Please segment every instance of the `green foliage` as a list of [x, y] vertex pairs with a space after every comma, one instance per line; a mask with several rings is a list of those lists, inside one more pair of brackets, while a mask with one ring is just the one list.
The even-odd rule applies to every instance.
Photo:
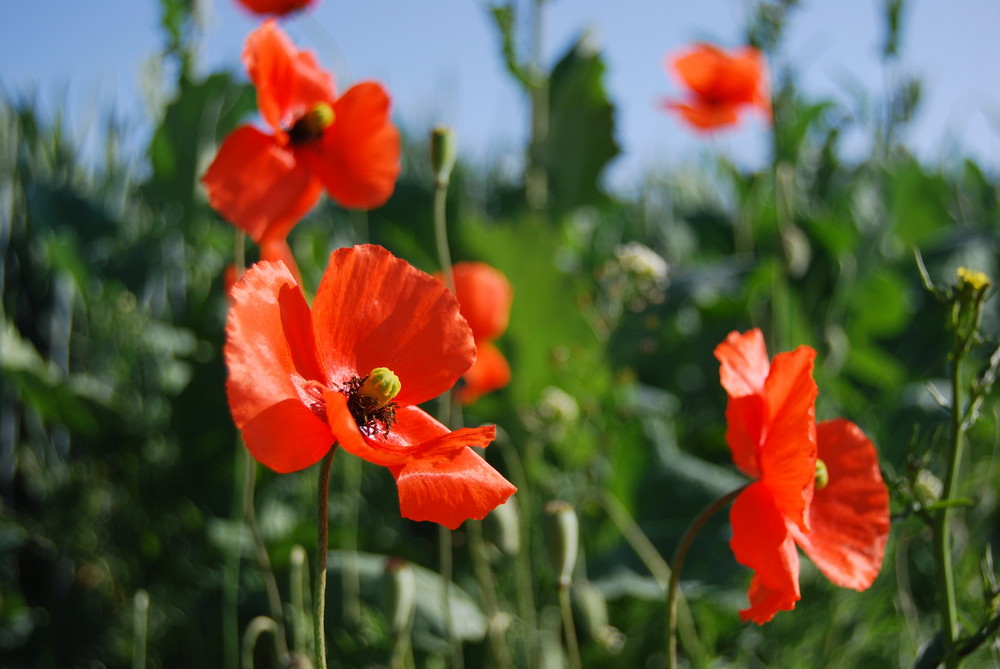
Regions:
[[[408, 560], [418, 577], [413, 649], [416, 666], [446, 666], [450, 652], [445, 612], [450, 609], [469, 666], [495, 666], [496, 631], [518, 667], [564, 661], [555, 584], [540, 521], [545, 504], [556, 497], [573, 503], [583, 528], [572, 596], [585, 666], [655, 666], [663, 659], [663, 566], [691, 518], [710, 501], [745, 483], [725, 447], [725, 402], [712, 349], [731, 331], [762, 327], [772, 353], [805, 344], [817, 348], [818, 418], [848, 417], [876, 443], [894, 495], [892, 535], [881, 575], [865, 594], [836, 588], [803, 559], [802, 601], [764, 627], [738, 623], [749, 575], [732, 557], [725, 514], [711, 520], [695, 542], [683, 575], [691, 626], [680, 645], [693, 666], [895, 666], [936, 659], [935, 568], [915, 490], [920, 471], [942, 471], [950, 338], [938, 301], [924, 289], [912, 252], [918, 249], [934, 282], [950, 286], [960, 265], [1000, 278], [997, 179], [974, 162], [926, 165], [890, 142], [920, 99], [915, 92], [888, 121], [868, 122], [829, 100], [808, 98], [790, 71], [776, 87], [773, 164], [750, 173], [726, 162], [650, 175], [635, 198], [614, 200], [601, 191], [600, 173], [618, 152], [603, 57], [580, 39], [547, 78], [549, 133], [539, 146], [551, 198], [546, 209], [528, 212], [521, 187], [458, 162], [448, 204], [449, 231], [455, 260], [480, 259], [504, 271], [515, 290], [509, 328], [496, 342], [515, 371], [510, 385], [463, 410], [465, 424], [496, 423], [499, 435], [484, 455], [519, 487], [515, 529], [468, 525], [454, 533], [454, 575], [440, 576], [437, 528], [400, 519], [391, 475], [341, 452], [335, 458], [330, 499], [330, 647], [339, 667], [384, 664], [393, 644], [381, 588], [386, 556]], [[233, 250], [233, 230], [205, 205], [198, 179], [222, 138], [254, 111], [253, 90], [225, 73], [195, 79], [183, 68], [141, 165], [118, 160], [121, 130], [108, 123], [106, 163], [85, 165], [60, 119], [45, 125], [30, 103], [0, 100], [0, 315], [0, 654], [4, 667], [128, 665], [132, 662], [136, 592], [149, 593], [147, 667], [236, 666], [240, 634], [256, 616], [269, 614], [267, 578], [243, 519], [243, 457], [226, 404], [222, 357], [226, 303], [222, 276]], [[1000, 334], [995, 295], [989, 294], [980, 338], [970, 344], [966, 380], [982, 390], [959, 487], [975, 506], [957, 511], [956, 579], [969, 633], [987, 628], [997, 602], [984, 547], [997, 544], [996, 394], [987, 383]], [[364, 215], [323, 203], [290, 236], [308, 288], [315, 288], [333, 248], [371, 239], [430, 272], [437, 268], [430, 217], [432, 179], [422, 143], [407, 139], [402, 176], [387, 206]], [[284, 475], [252, 468], [260, 533], [290, 619], [296, 550], [315, 543], [315, 471]], [[755, 43], [775, 47], [795, 2], [761, 2], [750, 20]], [[169, 53], [190, 53], [191, 3], [165, 0], [163, 18]], [[512, 5], [493, 7], [506, 64], [527, 88], [537, 85], [516, 55]], [[868, 133], [872, 155], [847, 159], [840, 138], [849, 130]], [[271, 641], [260, 640], [255, 666], [278, 666]], [[989, 662], [982, 647], [968, 659], [973, 667]], [[889, 2], [897, 23], [903, 3]], [[483, 564], [496, 584], [486, 588]]]

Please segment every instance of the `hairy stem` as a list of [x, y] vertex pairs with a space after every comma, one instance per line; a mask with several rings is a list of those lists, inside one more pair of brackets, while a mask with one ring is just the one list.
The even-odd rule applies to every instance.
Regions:
[[316, 572], [316, 594], [314, 604], [314, 627], [316, 654], [316, 669], [327, 669], [325, 625], [328, 542], [328, 506], [330, 473], [332, 462], [336, 448], [335, 443], [321, 461], [321, 467], [319, 476], [317, 504], [318, 522], [317, 528], [318, 532]]

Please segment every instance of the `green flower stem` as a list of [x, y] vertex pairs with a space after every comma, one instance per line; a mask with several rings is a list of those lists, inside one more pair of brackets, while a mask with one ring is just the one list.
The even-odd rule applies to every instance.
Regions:
[[266, 546], [264, 542], [256, 519], [254, 498], [255, 490], [256, 462], [245, 451], [244, 486], [244, 496], [243, 501], [245, 522], [251, 534], [256, 558], [261, 571], [272, 619], [276, 625], [275, 638], [276, 648], [280, 658], [283, 662], [289, 655], [283, 612], [283, 607], [276, 579], [270, 561]]
[[487, 616], [489, 637], [496, 666], [502, 669], [513, 669], [514, 665], [505, 637], [504, 630], [496, 624], [500, 610], [496, 596], [496, 583], [488, 560], [485, 541], [483, 535], [482, 521], [470, 520], [467, 525], [474, 570], [481, 589]]
[[939, 600], [944, 648], [944, 660], [947, 669], [953, 669], [959, 666], [960, 658], [956, 652], [957, 626], [958, 617], [953, 570], [949, 524], [952, 508], [949, 502], [957, 496], [958, 472], [961, 460], [963, 441], [961, 398], [961, 381], [962, 359], [964, 355], [964, 345], [959, 341], [953, 353], [951, 376], [952, 401], [951, 406], [950, 455], [943, 494], [940, 501], [946, 505], [936, 513], [934, 528], [934, 543], [935, 557], [939, 572]]
[[572, 613], [571, 598], [571, 582], [566, 581], [559, 584], [559, 601], [567, 649], [569, 657], [569, 664], [572, 669], [582, 669], [582, 662]]
[[677, 599], [679, 588], [680, 573], [687, 553], [691, 546], [696, 535], [709, 519], [735, 499], [747, 486], [743, 486], [726, 494], [712, 502], [700, 512], [698, 516], [693, 520], [683, 535], [674, 558], [667, 595], [667, 669], [677, 669]]
[[439, 543], [440, 572], [443, 580], [443, 598], [442, 603], [447, 633], [451, 647], [453, 669], [464, 669], [464, 653], [461, 640], [455, 632], [454, 623], [450, 601], [451, 597], [450, 588], [454, 574], [453, 561], [453, 542], [452, 531], [442, 525], [438, 525]]
[[316, 669], [327, 669], [325, 625], [327, 571], [328, 539], [328, 508], [330, 471], [336, 448], [335, 443], [322, 460], [319, 475], [317, 505], [318, 518], [317, 533], [316, 594], [314, 604], [314, 631], [316, 651]]

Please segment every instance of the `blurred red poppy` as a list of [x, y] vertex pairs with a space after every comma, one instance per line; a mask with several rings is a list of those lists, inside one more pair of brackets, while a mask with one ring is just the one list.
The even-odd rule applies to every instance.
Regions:
[[482, 262], [461, 262], [454, 265], [452, 274], [461, 311], [472, 330], [478, 351], [476, 361], [463, 376], [464, 384], [458, 394], [459, 401], [465, 404], [472, 404], [482, 395], [506, 386], [510, 382], [511, 372], [507, 360], [492, 342], [506, 330], [512, 301], [512, 290], [508, 280], [500, 271]]
[[666, 101], [664, 107], [678, 111], [687, 123], [698, 130], [705, 131], [736, 124], [742, 107], [747, 106], [757, 107], [770, 118], [771, 110], [765, 64], [762, 54], [754, 47], [745, 47], [729, 53], [709, 44], [697, 44], [690, 49], [669, 59], [668, 64], [680, 81], [690, 92], [685, 102]]
[[247, 9], [255, 13], [259, 14], [281, 16], [298, 11], [315, 4], [319, 0], [238, 0], [239, 3]]
[[731, 546], [737, 561], [755, 571], [749, 590], [750, 608], [741, 611], [741, 618], [764, 624], [779, 610], [792, 610], [799, 597], [797, 543], [834, 584], [859, 590], [867, 588], [879, 572], [888, 532], [888, 494], [879, 470], [875, 448], [856, 425], [845, 420], [827, 421], [816, 427], [813, 408], [818, 389], [811, 376], [815, 351], [805, 345], [790, 353], [780, 353], [769, 363], [762, 333], [757, 329], [741, 334], [733, 332], [715, 350], [720, 366], [720, 380], [728, 395], [726, 436], [735, 465], [754, 480], [734, 501], [730, 514], [733, 531]]
[[211, 204], [220, 214], [261, 244], [262, 259], [292, 261], [285, 240], [290, 230], [316, 203], [324, 189], [343, 207], [366, 209], [382, 205], [392, 193], [399, 170], [400, 135], [389, 119], [390, 100], [380, 84], [364, 81], [337, 97], [331, 75], [319, 68], [311, 52], [299, 51], [271, 18], [249, 36], [242, 58], [257, 92], [258, 110], [271, 128], [271, 135], [248, 125], [237, 128], [224, 141], [211, 165], [201, 179]]
[[470, 366], [476, 353], [473, 337], [455, 299], [441, 283], [377, 246], [368, 245], [334, 251], [310, 310], [293, 276], [281, 261], [255, 264], [232, 289], [225, 356], [229, 372], [227, 391], [232, 414], [253, 457], [278, 472], [298, 471], [319, 461], [335, 442], [352, 454], [388, 468], [396, 479], [402, 516], [415, 520], [431, 520], [453, 529], [469, 518], [480, 519], [514, 493], [516, 489], [469, 446], [486, 447], [496, 435], [494, 426], [450, 430], [416, 406], [448, 390]]

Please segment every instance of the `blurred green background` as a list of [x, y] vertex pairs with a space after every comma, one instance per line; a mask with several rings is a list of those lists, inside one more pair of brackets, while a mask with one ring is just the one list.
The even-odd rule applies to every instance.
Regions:
[[[998, 177], [971, 158], [930, 163], [916, 159], [899, 140], [920, 104], [920, 81], [908, 76], [890, 76], [883, 95], [865, 98], [867, 113], [807, 94], [794, 66], [773, 70], [774, 120], [767, 165], [749, 170], [718, 152], [668, 170], [650, 170], [629, 196], [608, 194], [600, 177], [620, 150], [604, 57], [581, 41], [538, 74], [548, 90], [549, 134], [527, 138], [527, 173], [543, 176], [542, 199], [526, 197], [525, 180], [503, 165], [460, 162], [449, 193], [448, 216], [453, 258], [487, 261], [507, 274], [516, 292], [508, 331], [498, 342], [514, 369], [511, 385], [464, 410], [466, 424], [497, 423], [498, 438], [486, 457], [519, 487], [515, 512], [455, 531], [453, 601], [466, 667], [495, 666], [499, 638], [517, 666], [563, 666], [555, 579], [545, 546], [543, 506], [556, 497], [574, 504], [584, 530], [573, 595], [585, 666], [660, 667], [664, 661], [663, 565], [642, 552], [642, 535], [668, 559], [689, 520], [708, 502], [742, 484], [725, 445], [725, 399], [711, 350], [731, 331], [762, 327], [772, 353], [806, 343], [817, 349], [818, 419], [843, 416], [859, 424], [877, 445], [896, 496], [891, 537], [882, 573], [868, 593], [838, 590], [803, 559], [801, 602], [763, 627], [738, 622], [750, 574], [733, 561], [724, 514], [712, 520], [696, 541], [682, 577], [693, 625], [680, 644], [691, 667], [909, 666], [935, 635], [934, 566], [926, 525], [907, 511], [907, 487], [921, 467], [940, 473], [947, 415], [935, 395], [947, 395], [949, 339], [943, 312], [922, 285], [913, 254], [918, 248], [935, 282], [948, 284], [962, 265], [998, 277]], [[207, 206], [197, 178], [223, 136], [254, 113], [254, 93], [240, 74], [197, 75], [190, 0], [161, 0], [165, 71], [175, 73], [142, 159], [122, 158], [132, 138], [112, 113], [101, 119], [103, 151], [85, 159], [61, 114], [42, 114], [30, 97], [0, 97], [0, 249], [2, 407], [0, 414], [0, 663], [4, 667], [237, 667], [242, 635], [254, 617], [269, 614], [268, 581], [243, 520], [246, 460], [225, 401], [223, 272], [233, 255], [234, 231]], [[382, 667], [391, 649], [382, 571], [386, 556], [401, 557], [421, 570], [413, 646], [416, 667], [454, 666], [443, 613], [437, 527], [401, 520], [389, 472], [340, 453], [332, 467], [329, 641], [333, 667]], [[425, 271], [436, 271], [426, 137], [408, 136], [397, 190], [386, 206], [367, 214], [343, 211], [326, 199], [290, 235], [307, 286], [315, 288], [332, 248], [367, 241], [381, 244]], [[986, 614], [979, 559], [998, 541], [997, 401], [993, 395], [970, 434], [960, 489], [975, 505], [960, 514], [956, 543], [960, 606], [975, 627]], [[256, 467], [254, 508], [286, 614], [294, 614], [295, 546], [315, 559], [315, 470], [282, 476]], [[769, 52], [779, 46], [796, 2], [753, 3], [744, 38]], [[494, 9], [497, 57], [519, 80], [527, 61], [517, 50], [504, 62], [502, 38], [519, 45], [521, 25], [504, 19], [515, 4]], [[885, 4], [882, 66], [898, 75], [899, 1]], [[996, 299], [992, 299], [970, 368], [977, 373], [997, 344]], [[257, 644], [254, 667], [278, 666], [271, 639]], [[846, 157], [842, 138], [862, 133], [865, 155]], [[991, 650], [981, 649], [968, 663], [989, 667]]]

